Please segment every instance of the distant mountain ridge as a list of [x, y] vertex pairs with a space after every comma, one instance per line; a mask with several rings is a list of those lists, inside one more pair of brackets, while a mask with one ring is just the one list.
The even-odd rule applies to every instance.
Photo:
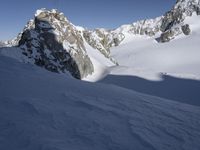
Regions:
[[20, 48], [22, 54], [28, 58], [28, 62], [42, 67], [50, 71], [64, 73], [69, 71], [75, 78], [81, 79], [94, 73], [94, 66], [89, 56], [85, 47], [86, 43], [90, 45], [94, 50], [98, 50], [102, 55], [110, 60], [115, 66], [119, 63], [110, 56], [110, 48], [117, 46], [124, 40], [126, 34], [141, 35], [152, 37], [159, 43], [168, 42], [181, 34], [188, 35], [192, 32], [189, 24], [184, 24], [184, 19], [191, 16], [195, 13], [200, 16], [200, 0], [177, 0], [175, 6], [169, 11], [162, 16], [154, 19], [149, 19], [136, 22], [132, 24], [122, 26], [116, 29], [112, 30], [101, 29], [89, 30], [74, 25], [61, 13], [54, 9], [52, 10], [41, 9], [36, 12], [34, 19], [29, 21], [21, 33], [14, 39], [0, 44], [2, 46], [16, 46]]

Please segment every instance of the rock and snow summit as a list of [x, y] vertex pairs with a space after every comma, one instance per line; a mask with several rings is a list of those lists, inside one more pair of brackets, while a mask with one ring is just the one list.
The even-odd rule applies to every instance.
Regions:
[[[0, 150], [125, 150], [200, 150], [200, 106], [189, 103], [192, 97], [186, 98], [185, 104], [172, 98], [170, 100], [157, 97], [161, 95], [152, 96], [136, 92], [132, 88], [137, 82], [132, 82], [134, 77], [143, 78], [154, 84], [162, 83], [157, 86], [158, 92], [163, 86], [162, 75], [172, 75], [180, 79], [190, 78], [195, 87], [193, 92], [198, 95], [200, 87], [199, 81], [200, 77], [200, 52], [199, 48], [200, 26], [200, 0], [177, 0], [175, 6], [165, 14], [155, 19], [144, 20], [131, 24], [122, 26], [114, 30], [99, 29], [89, 30], [74, 25], [61, 13], [54, 9], [50, 10], [42, 9], [37, 11], [33, 19], [29, 21], [23, 30], [15, 39], [5, 42], [0, 42]], [[70, 76], [80, 79], [90, 81], [98, 81], [102, 79], [102, 83], [90, 83], [74, 79]], [[175, 91], [173, 86], [171, 90], [167, 85], [164, 93], [170, 94], [170, 90]], [[191, 84], [185, 84], [188, 86], [183, 95], [189, 95], [191, 91], [187, 91]], [[157, 89], [150, 85], [146, 87], [149, 92]]]

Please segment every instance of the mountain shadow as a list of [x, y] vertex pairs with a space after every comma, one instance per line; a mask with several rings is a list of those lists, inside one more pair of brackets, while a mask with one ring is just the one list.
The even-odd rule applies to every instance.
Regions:
[[139, 92], [147, 94], [164, 98], [176, 101], [193, 105], [197, 105], [200, 106], [200, 81], [188, 79], [183, 79], [165, 75], [162, 76], [163, 80], [161, 81], [153, 81], [145, 80], [145, 79], [133, 76], [124, 76], [114, 75], [110, 75], [105, 78], [100, 81], [100, 82], [109, 84], [113, 84], [122, 87], [133, 90]]

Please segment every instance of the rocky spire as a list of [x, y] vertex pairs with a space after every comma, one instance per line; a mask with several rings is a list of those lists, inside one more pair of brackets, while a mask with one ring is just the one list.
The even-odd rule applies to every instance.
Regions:
[[87, 76], [87, 75], [92, 74], [94, 70], [93, 65], [91, 61], [86, 52], [81, 34], [79, 32], [74, 25], [69, 22], [66, 18], [63, 13], [61, 13], [54, 9], [50, 11], [45, 9], [41, 9], [36, 12], [34, 20], [32, 20], [28, 23], [23, 32], [19, 41], [19, 47], [23, 49], [23, 54], [27, 56], [33, 63], [37, 65], [45, 68], [48, 70], [55, 72], [62, 72], [64, 73], [69, 71], [74, 77], [80, 79]]

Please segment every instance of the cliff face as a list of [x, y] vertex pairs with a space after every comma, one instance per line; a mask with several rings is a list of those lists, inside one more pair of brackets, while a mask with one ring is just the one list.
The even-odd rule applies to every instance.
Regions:
[[22, 34], [18, 44], [19, 47], [22, 48], [22, 53], [32, 60], [32, 62], [51, 71], [56, 72], [66, 72], [68, 71], [76, 78], [80, 79], [88, 75], [93, 73], [94, 69], [93, 70], [93, 65], [88, 56], [85, 49], [82, 36], [73, 24], [72, 24], [64, 17], [63, 13], [59, 13], [58, 11], [54, 10], [49, 11], [44, 9], [42, 10], [38, 10], [35, 15], [35, 19], [29, 22]]
[[193, 14], [200, 15], [200, 1], [198, 0], [177, 0], [177, 1], [174, 7], [164, 15], [160, 28], [160, 30], [162, 33], [160, 37], [158, 39], [159, 42], [167, 42], [174, 38], [178, 35], [182, 34], [189, 35], [191, 31], [189, 25], [184, 23], [184, 20], [188, 17], [192, 16]]
[[110, 59], [113, 63], [117, 65], [118, 64], [114, 59], [110, 57], [110, 48], [116, 46], [117, 46], [122, 42], [125, 37], [123, 34], [124, 33], [116, 33], [110, 30], [102, 29], [96, 29], [94, 30], [84, 30], [83, 33], [83, 37], [89, 45], [93, 47], [95, 49], [99, 50], [106, 58]]

